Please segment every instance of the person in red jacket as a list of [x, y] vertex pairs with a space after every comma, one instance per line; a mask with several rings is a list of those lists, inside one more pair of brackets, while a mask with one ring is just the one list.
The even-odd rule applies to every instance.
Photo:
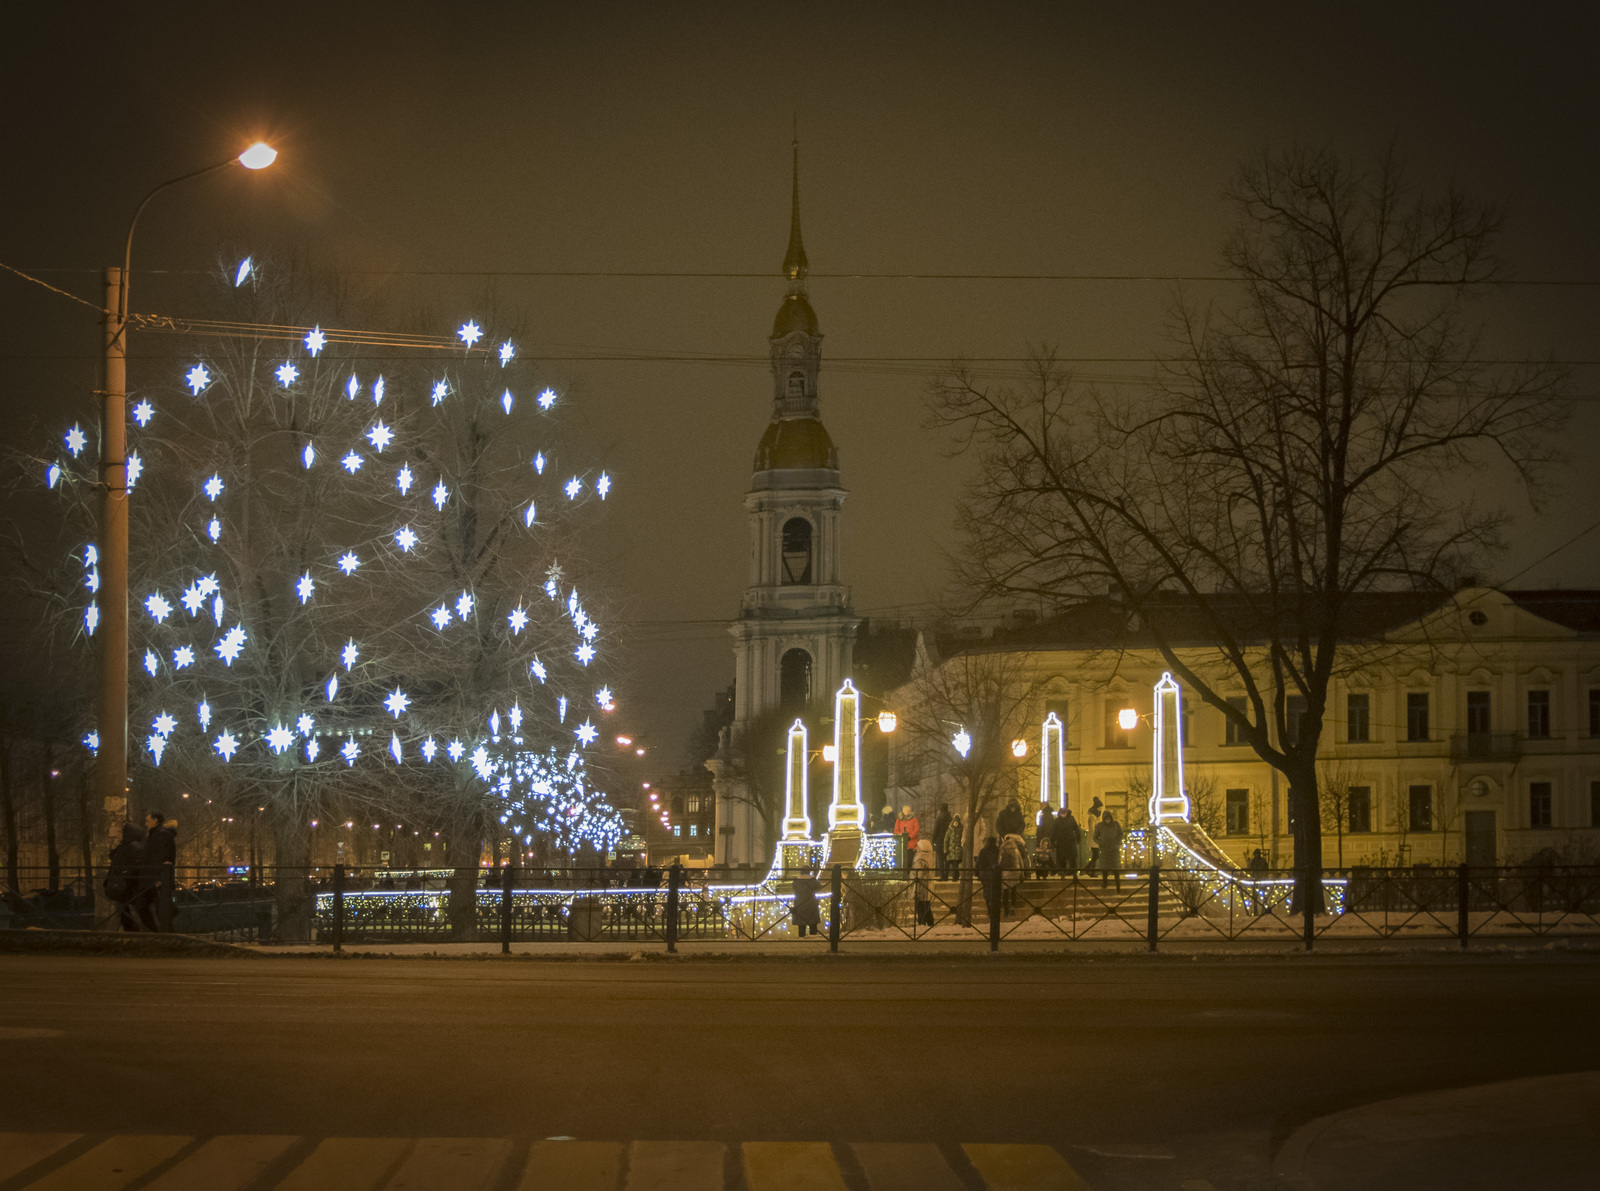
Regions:
[[915, 851], [919, 838], [919, 823], [910, 805], [906, 805], [901, 808], [899, 817], [894, 821], [893, 834], [905, 836], [905, 855], [908, 861]]

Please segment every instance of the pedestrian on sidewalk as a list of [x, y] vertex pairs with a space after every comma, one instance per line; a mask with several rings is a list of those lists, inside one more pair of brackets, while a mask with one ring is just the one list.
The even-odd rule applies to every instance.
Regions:
[[1057, 857], [1053, 841], [1053, 831], [1056, 821], [1056, 817], [1048, 802], [1041, 801], [1038, 813], [1034, 848], [1036, 863], [1042, 845], [1048, 844], [1050, 849], [1050, 859], [1047, 867], [1039, 871], [1038, 876], [1045, 876], [1054, 870]]
[[1002, 837], [999, 850], [1000, 866], [1002, 870], [1002, 912], [1016, 909], [1017, 889], [1025, 874], [1028, 864], [1026, 845], [1021, 834], [1013, 833]]
[[175, 832], [167, 827], [165, 814], [151, 810], [146, 817], [146, 833], [140, 854], [141, 879], [134, 906], [145, 930], [171, 932], [173, 912], [172, 902], [176, 855]]
[[1020, 837], [1024, 831], [1024, 822], [1022, 813], [1016, 799], [1011, 799], [997, 817], [995, 827], [997, 835], [1003, 839], [1006, 835], [1015, 834]]
[[791, 916], [799, 937], [804, 938], [809, 933], [814, 937], [819, 934], [820, 916], [818, 901], [821, 885], [814, 868], [808, 868], [793, 880]]
[[1085, 847], [1088, 855], [1079, 866], [1088, 869], [1098, 868], [1099, 848], [1096, 835], [1104, 813], [1102, 800], [1097, 794], [1093, 799], [1085, 819], [1086, 829], [1084, 833]]
[[931, 839], [937, 863], [937, 872], [939, 879], [946, 879], [949, 868], [948, 858], [945, 847], [945, 840], [950, 828], [952, 817], [947, 803], [940, 803], [935, 821]]
[[1116, 821], [1111, 812], [1106, 810], [1095, 832], [1095, 837], [1098, 847], [1098, 865], [1101, 875], [1101, 883], [1103, 887], [1108, 873], [1115, 875], [1116, 889], [1120, 893], [1121, 852], [1123, 839], [1123, 829]]
[[917, 843], [911, 866], [914, 889], [915, 919], [917, 924], [929, 927], [933, 926], [931, 881], [935, 874], [936, 866], [931, 839], [921, 839]]
[[1049, 876], [1056, 869], [1056, 862], [1054, 845], [1050, 834], [1041, 831], [1035, 840], [1033, 850], [1033, 865], [1036, 876], [1042, 879]]
[[1059, 870], [1064, 873], [1074, 873], [1079, 867], [1080, 829], [1069, 808], [1064, 808], [1056, 818], [1052, 832], [1052, 840]]
[[943, 869], [942, 876], [946, 879], [959, 879], [962, 856], [963, 836], [964, 827], [961, 816], [957, 815], [952, 817], [943, 839], [942, 857]]
[[1264, 906], [1263, 885], [1269, 873], [1269, 863], [1262, 849], [1257, 847], [1248, 863], [1250, 878], [1251, 900], [1253, 912], [1259, 913]]
[[976, 869], [990, 919], [994, 919], [999, 909], [1000, 897], [1000, 848], [998, 838], [991, 835], [984, 843], [975, 860]]
[[920, 838], [920, 824], [911, 806], [907, 804], [902, 807], [899, 817], [894, 821], [893, 833], [906, 836], [905, 848], [908, 859], [913, 855]]
[[135, 911], [135, 900], [139, 894], [141, 883], [141, 859], [144, 834], [133, 823], [123, 823], [121, 830], [121, 838], [110, 854], [108, 871], [104, 884], [105, 895], [114, 904], [119, 930], [136, 933], [141, 927]]

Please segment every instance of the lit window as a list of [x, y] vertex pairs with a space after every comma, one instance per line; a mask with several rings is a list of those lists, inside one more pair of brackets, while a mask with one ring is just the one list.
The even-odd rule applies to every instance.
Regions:
[[700, 801], [698, 797], [690, 797], [687, 802], [687, 810], [691, 813], [699, 811], [700, 807]]
[[674, 836], [682, 836], [682, 829], [681, 825], [674, 825], [672, 829]]
[[689, 835], [694, 838], [697, 834], [697, 825], [693, 824], [690, 824], [689, 829]]

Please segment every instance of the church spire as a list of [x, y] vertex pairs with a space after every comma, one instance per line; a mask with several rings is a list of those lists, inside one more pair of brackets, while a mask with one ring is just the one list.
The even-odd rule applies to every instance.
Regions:
[[788, 247], [783, 265], [783, 273], [792, 283], [791, 292], [803, 292], [804, 281], [808, 273], [808, 264], [802, 240], [800, 216], [798, 170], [798, 140], [796, 136], [793, 145], [793, 181], [791, 231]]

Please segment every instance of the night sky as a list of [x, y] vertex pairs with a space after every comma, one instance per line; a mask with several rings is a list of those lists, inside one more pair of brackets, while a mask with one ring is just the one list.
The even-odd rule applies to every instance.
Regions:
[[[282, 153], [267, 175], [230, 174], [164, 195], [140, 224], [131, 308], [178, 315], [224, 239], [299, 249], [307, 261], [348, 270], [355, 291], [435, 313], [445, 333], [482, 308], [486, 293], [527, 318], [523, 348], [570, 388], [617, 484], [607, 527], [592, 546], [638, 634], [623, 709], [671, 756], [733, 669], [728, 621], [746, 580], [743, 492], [771, 400], [766, 353], [788, 228], [790, 135], [798, 120], [804, 228], [824, 346], [822, 405], [849, 487], [845, 572], [859, 613], [915, 616], [942, 595], [962, 467], [922, 422], [926, 376], [957, 353], [1006, 369], [1033, 344], [1054, 344], [1084, 378], [1115, 386], [1146, 374], [1178, 276], [1211, 275], [1229, 215], [1220, 193], [1242, 157], [1297, 141], [1366, 157], [1392, 146], [1419, 181], [1510, 203], [1504, 252], [1517, 278], [1596, 285], [1504, 287], [1481, 300], [1495, 354], [1600, 362], [1600, 120], [1592, 57], [1600, 20], [1569, 5], [1155, 6], [839, 5], [467, 5], [9, 5], [0, 21], [0, 118], [6, 122], [0, 260], [95, 298], [100, 267], [116, 261], [131, 210], [148, 187], [268, 138]], [[0, 380], [10, 436], [90, 417], [101, 333], [90, 310], [0, 273]], [[1521, 518], [1495, 576], [1513, 576], [1594, 520], [1600, 489], [1591, 460], [1600, 437], [1600, 364], [1575, 367], [1566, 489], [1544, 516]], [[1599, 533], [1532, 566], [1516, 585], [1600, 586]], [[1017, 280], [1014, 274], [1131, 275], [1158, 280]], [[666, 274], [653, 277], [539, 276], [557, 272]], [[1197, 281], [1191, 298], [1224, 292]]]

